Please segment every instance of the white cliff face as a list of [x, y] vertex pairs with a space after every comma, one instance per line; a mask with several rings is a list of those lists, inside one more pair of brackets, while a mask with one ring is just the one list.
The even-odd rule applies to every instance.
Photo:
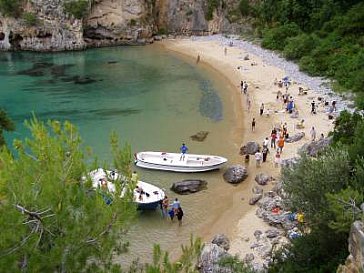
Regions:
[[[210, 21], [205, 20], [205, 13], [207, 9], [207, 0], [90, 0], [88, 15], [81, 21], [66, 13], [63, 7], [65, 2], [71, 0], [26, 0], [23, 7], [24, 12], [35, 14], [38, 22], [33, 26], [28, 26], [24, 19], [4, 17], [0, 12], [0, 50], [19, 50], [52, 51], [74, 50], [83, 49], [87, 47], [94, 47], [112, 45], [135, 44], [141, 44], [151, 41], [152, 36], [159, 33], [183, 34], [188, 35], [192, 34], [201, 35], [224, 32], [234, 32], [226, 18], [226, 10], [219, 6], [214, 12], [214, 18]], [[229, 0], [229, 6], [233, 6], [232, 1], [238, 3], [238, 0]]]
[[72, 50], [77, 49], [83, 49], [86, 45], [83, 39], [83, 28], [81, 20], [73, 19], [64, 13], [62, 0], [31, 0], [24, 8], [25, 12], [30, 12], [37, 15], [37, 24], [33, 26], [27, 26], [24, 20], [0, 16], [0, 38], [3, 37], [0, 41], [0, 49], [7, 50], [19, 50], [52, 51]]
[[85, 20], [85, 26], [84, 37], [87, 43], [96, 45], [115, 44], [122, 44], [135, 41], [139, 39], [151, 37], [154, 23], [153, 17], [151, 15], [152, 8], [144, 0], [103, 0], [94, 2], [89, 15]]

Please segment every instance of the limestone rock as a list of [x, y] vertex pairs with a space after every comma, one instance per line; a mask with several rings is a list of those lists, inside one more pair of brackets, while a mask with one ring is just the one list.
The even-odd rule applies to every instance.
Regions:
[[188, 194], [197, 192], [207, 188], [207, 183], [205, 180], [195, 179], [185, 179], [187, 180], [177, 181], [179, 182], [174, 182], [171, 187], [171, 190], [179, 194]]
[[263, 188], [260, 187], [255, 185], [252, 189], [252, 192], [255, 194], [262, 194], [263, 192]]
[[263, 196], [263, 194], [254, 194], [253, 197], [251, 197], [249, 201], [249, 205], [255, 205]]
[[218, 234], [216, 235], [215, 235], [211, 243], [215, 244], [227, 251], [230, 249], [230, 241], [226, 235], [222, 234]]
[[244, 166], [237, 164], [239, 165], [234, 165], [228, 168], [226, 172], [223, 175], [224, 180], [228, 182], [228, 183], [235, 184], [239, 183], [243, 181], [247, 178], [248, 175], [247, 170]]
[[332, 142], [332, 138], [330, 137], [328, 137], [321, 140], [311, 142], [304, 145], [300, 148], [300, 152], [302, 152], [306, 153], [311, 156], [314, 157], [321, 151], [328, 146]]
[[271, 177], [265, 174], [261, 173], [260, 173], [256, 175], [255, 180], [259, 185], [267, 185], [268, 182], [272, 180]]
[[248, 154], [253, 155], [260, 149], [260, 145], [256, 142], [250, 141], [252, 142], [247, 142], [245, 145], [240, 148], [240, 153], [241, 155], [245, 155]]
[[234, 273], [231, 269], [223, 267], [218, 264], [218, 261], [226, 257], [231, 257], [231, 255], [226, 252], [223, 248], [218, 246], [218, 245], [210, 243], [206, 243], [208, 244], [205, 244], [201, 252], [200, 256], [198, 260], [197, 267], [198, 268], [200, 273]]
[[290, 143], [296, 142], [302, 139], [305, 135], [305, 133], [304, 132], [300, 132], [292, 136], [289, 136], [291, 137], [285, 139], [285, 142]]

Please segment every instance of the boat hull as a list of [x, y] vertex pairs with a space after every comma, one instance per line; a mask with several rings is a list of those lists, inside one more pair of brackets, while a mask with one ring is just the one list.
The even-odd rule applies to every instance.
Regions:
[[187, 167], [181, 166], [170, 166], [166, 165], [149, 163], [137, 160], [136, 162], [136, 166], [143, 168], [158, 170], [168, 171], [175, 172], [192, 172], [190, 173], [197, 172], [203, 172], [215, 170], [220, 169], [224, 164], [225, 163], [217, 164], [219, 165], [200, 167], [195, 167], [185, 166]]
[[220, 156], [210, 155], [188, 154], [183, 154], [162, 152], [146, 151], [144, 152], [140, 152], [135, 154], [135, 162], [136, 166], [149, 169], [168, 171], [177, 172], [187, 172], [191, 173], [196, 172], [203, 172], [215, 170], [220, 168], [227, 162], [226, 158]]
[[140, 203], [136, 202], [137, 206], [137, 209], [140, 210], [155, 210], [160, 207], [160, 202], [162, 201], [157, 201], [159, 202], [144, 203]]

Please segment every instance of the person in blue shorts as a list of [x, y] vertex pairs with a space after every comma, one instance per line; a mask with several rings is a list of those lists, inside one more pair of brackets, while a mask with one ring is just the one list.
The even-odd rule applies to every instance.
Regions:
[[183, 143], [181, 147], [180, 146], [181, 155], [180, 160], [184, 160], [185, 159], [185, 155], [188, 150], [187, 146]]

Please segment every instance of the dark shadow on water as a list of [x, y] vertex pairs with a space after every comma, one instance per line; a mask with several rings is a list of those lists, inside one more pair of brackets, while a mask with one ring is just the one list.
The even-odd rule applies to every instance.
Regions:
[[216, 91], [208, 80], [203, 80], [201, 81], [200, 82], [200, 88], [202, 91], [202, 97], [200, 101], [199, 108], [201, 115], [210, 119], [214, 121], [221, 121], [223, 118], [223, 107], [222, 102], [219, 96]]

